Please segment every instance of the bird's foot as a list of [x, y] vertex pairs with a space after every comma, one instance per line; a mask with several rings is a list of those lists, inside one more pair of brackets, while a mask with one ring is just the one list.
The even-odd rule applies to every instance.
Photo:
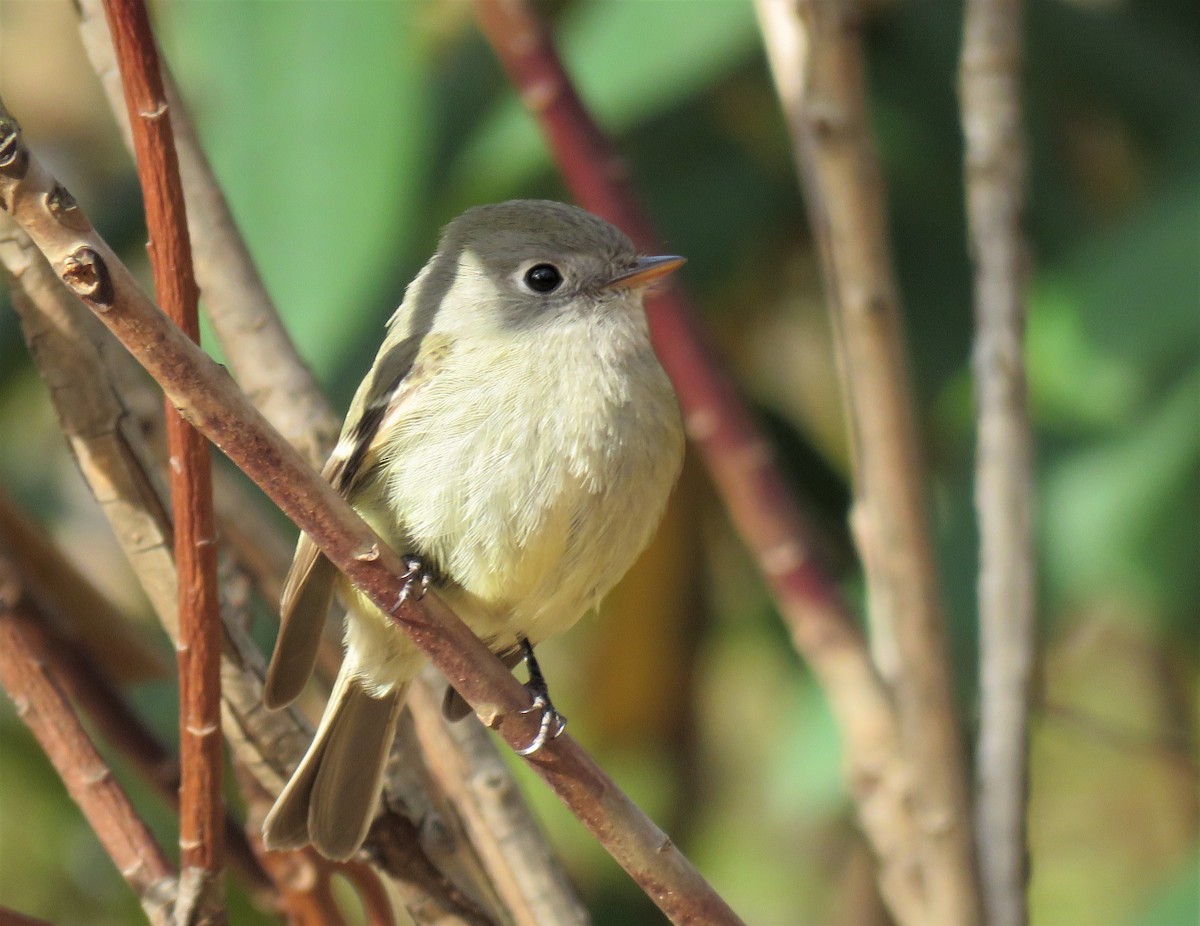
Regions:
[[522, 710], [521, 714], [541, 713], [539, 728], [529, 745], [516, 751], [518, 755], [527, 756], [535, 754], [551, 739], [555, 739], [563, 733], [567, 724], [567, 718], [557, 711], [550, 698], [548, 688], [533, 651], [533, 647], [526, 638], [520, 640], [529, 674], [529, 680], [524, 687], [533, 695], [533, 701], [529, 708]]
[[406, 570], [402, 577], [404, 584], [399, 594], [394, 608], [398, 608], [409, 601], [420, 601], [425, 595], [433, 581], [434, 575], [433, 568], [420, 556], [413, 554], [403, 556]]

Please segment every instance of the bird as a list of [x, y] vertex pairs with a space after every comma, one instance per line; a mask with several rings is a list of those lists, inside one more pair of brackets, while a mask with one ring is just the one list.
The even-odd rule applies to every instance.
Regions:
[[[404, 557], [419, 588], [428, 583], [510, 669], [525, 656], [543, 725], [527, 753], [561, 731], [563, 721], [550, 700], [532, 647], [566, 630], [598, 605], [653, 537], [682, 464], [685, 435], [676, 394], [651, 345], [643, 298], [646, 289], [685, 263], [677, 256], [642, 256], [624, 232], [576, 206], [544, 200], [516, 200], [471, 208], [444, 227], [436, 251], [406, 289], [374, 362], [356, 393], [323, 475], [395, 552]], [[308, 536], [301, 533], [281, 597], [280, 628], [265, 682], [264, 702], [275, 710], [296, 700], [312, 672], [322, 630], [335, 591], [345, 606], [343, 662], [312, 743], [263, 821], [264, 845], [273, 851], [311, 845], [329, 859], [349, 859], [362, 846], [377, 809], [384, 771], [407, 690], [425, 659], [400, 628], [345, 579]], [[450, 688], [445, 705], [448, 716], [469, 711]]]

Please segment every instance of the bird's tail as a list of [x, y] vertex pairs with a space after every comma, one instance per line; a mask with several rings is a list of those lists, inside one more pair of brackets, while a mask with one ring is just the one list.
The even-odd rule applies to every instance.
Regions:
[[384, 697], [372, 697], [344, 662], [312, 744], [262, 824], [264, 844], [270, 850], [294, 849], [310, 843], [324, 856], [337, 860], [349, 859], [364, 842], [377, 806], [385, 766], [409, 682], [400, 684]]

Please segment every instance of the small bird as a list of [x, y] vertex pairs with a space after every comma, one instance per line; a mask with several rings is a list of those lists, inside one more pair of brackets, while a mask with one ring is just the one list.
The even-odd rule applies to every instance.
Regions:
[[[683, 257], [641, 257], [623, 232], [581, 209], [550, 201], [519, 200], [470, 209], [445, 227], [436, 253], [409, 285], [372, 366], [357, 392], [323, 474], [394, 551], [408, 560], [416, 583], [430, 582], [467, 625], [511, 667], [526, 655], [543, 726], [527, 753], [562, 729], [532, 655], [534, 645], [571, 627], [614, 586], [649, 542], [680, 470], [685, 440], [676, 396], [651, 347], [642, 298], [647, 287], [684, 263]], [[281, 624], [264, 691], [266, 706], [279, 709], [298, 697], [313, 669], [323, 625], [335, 588], [346, 609], [343, 663], [313, 742], [264, 822], [264, 843], [270, 850], [312, 845], [329, 859], [349, 859], [362, 844], [375, 814], [384, 768], [406, 692], [425, 660], [403, 631], [346, 580], [306, 535], [301, 534], [281, 598]], [[466, 712], [450, 690], [447, 715]]]

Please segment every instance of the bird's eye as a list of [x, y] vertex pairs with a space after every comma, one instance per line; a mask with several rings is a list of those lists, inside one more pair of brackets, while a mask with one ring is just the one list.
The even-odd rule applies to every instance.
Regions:
[[556, 267], [550, 264], [542, 263], [532, 267], [524, 274], [524, 281], [529, 288], [537, 293], [546, 294], [552, 292], [562, 284], [562, 275]]

